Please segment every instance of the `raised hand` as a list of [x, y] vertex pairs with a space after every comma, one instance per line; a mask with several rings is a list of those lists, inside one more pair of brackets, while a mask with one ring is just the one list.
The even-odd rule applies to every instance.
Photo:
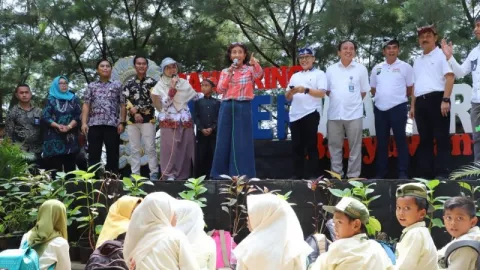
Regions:
[[259, 63], [258, 58], [257, 60], [254, 56], [254, 53], [252, 53], [250, 57], [249, 65], [250, 64], [252, 66], [256, 64], [257, 63]]
[[448, 60], [452, 57], [453, 53], [453, 45], [451, 41], [447, 44], [446, 40], [444, 39], [442, 39], [441, 43], [441, 47], [443, 52]]

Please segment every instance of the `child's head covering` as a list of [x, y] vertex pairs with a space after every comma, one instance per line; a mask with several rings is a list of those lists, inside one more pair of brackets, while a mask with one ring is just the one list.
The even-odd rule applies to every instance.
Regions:
[[204, 233], [205, 221], [204, 223], [203, 213], [199, 205], [193, 201], [183, 200], [179, 200], [176, 206], [175, 212], [176, 214], [177, 222], [175, 227], [186, 235], [189, 241], [192, 245], [196, 243]]
[[408, 183], [399, 186], [396, 191], [396, 197], [399, 198], [399, 197], [412, 196], [417, 198], [424, 199], [427, 201], [428, 207], [427, 213], [431, 213], [435, 210], [433, 206], [428, 201], [428, 193], [425, 185], [421, 183]]
[[247, 198], [248, 218], [252, 228], [251, 232], [233, 251], [237, 259], [249, 269], [275, 270], [282, 269], [289, 263], [300, 255], [307, 256], [313, 251], [304, 240], [303, 233], [300, 224], [296, 215], [291, 206], [286, 201], [275, 195], [271, 194], [261, 194], [259, 195], [249, 195]]
[[125, 195], [119, 198], [115, 203], [110, 206], [109, 211], [100, 234], [97, 242], [96, 247], [97, 248], [107, 240], [114, 240], [120, 235], [126, 232], [128, 228], [133, 210], [137, 204], [139, 204], [142, 200], [142, 198]]
[[174, 211], [177, 200], [164, 192], [157, 192], [148, 194], [141, 204], [137, 207], [132, 216], [127, 232], [124, 244], [124, 248], [123, 252], [125, 261], [128, 262], [131, 258], [135, 258], [140, 261], [145, 257], [166, 234], [172, 233], [172, 227], [171, 222], [175, 213]]
[[46, 200], [40, 207], [38, 212], [37, 221], [35, 227], [30, 231], [31, 233], [28, 239], [28, 245], [34, 248], [41, 257], [44, 251], [48, 244], [48, 242], [58, 237], [62, 237], [68, 241], [67, 229], [67, 225], [66, 210], [65, 205], [61, 202], [57, 200]]
[[366, 206], [361, 202], [354, 198], [350, 197], [344, 197], [334, 206], [323, 206], [324, 210], [330, 213], [341, 212], [345, 214], [354, 219], [360, 219], [364, 225], [368, 224], [369, 216], [369, 212]]

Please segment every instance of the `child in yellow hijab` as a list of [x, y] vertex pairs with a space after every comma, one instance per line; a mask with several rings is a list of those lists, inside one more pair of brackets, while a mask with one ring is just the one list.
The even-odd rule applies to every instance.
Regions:
[[97, 248], [107, 240], [112, 240], [117, 239], [118, 236], [126, 232], [128, 228], [133, 211], [136, 207], [142, 200], [142, 198], [125, 195], [118, 199], [110, 208], [102, 229], [97, 242], [96, 247]]
[[71, 270], [71, 264], [69, 254], [69, 245], [67, 239], [67, 226], [66, 209], [63, 203], [57, 200], [46, 200], [40, 207], [38, 213], [36, 225], [28, 232], [23, 236], [20, 247], [26, 241], [28, 241], [28, 245], [34, 249], [35, 249], [39, 256], [40, 270], [45, 270], [55, 264], [55, 270]]

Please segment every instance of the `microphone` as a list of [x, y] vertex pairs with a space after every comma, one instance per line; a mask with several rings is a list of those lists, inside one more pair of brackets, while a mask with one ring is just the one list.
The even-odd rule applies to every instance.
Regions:
[[[236, 68], [238, 64], [238, 59], [236, 58], [233, 59], [233, 64], [235, 67]], [[232, 70], [232, 75], [234, 75], [234, 70]]]

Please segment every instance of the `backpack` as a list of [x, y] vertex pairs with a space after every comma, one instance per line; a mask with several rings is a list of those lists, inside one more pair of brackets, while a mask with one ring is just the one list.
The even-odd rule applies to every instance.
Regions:
[[28, 246], [28, 241], [24, 241], [19, 249], [11, 249], [5, 250], [0, 253], [0, 269], [17, 270], [39, 270], [39, 257], [36, 251], [32, 247]]
[[480, 245], [480, 241], [472, 240], [460, 240], [452, 243], [447, 249], [443, 258], [440, 259], [439, 264], [440, 265], [444, 268], [448, 268], [448, 259], [453, 252], [460, 248], [467, 247], [474, 249], [479, 255], [477, 258], [476, 265], [476, 270], [480, 270]]
[[107, 240], [93, 252], [88, 260], [86, 265], [85, 270], [129, 270], [129, 269], [123, 257], [123, 242], [116, 240]]
[[232, 250], [236, 247], [236, 243], [235, 243], [233, 238], [230, 233], [230, 232], [222, 230], [214, 230], [209, 232], [208, 231], [208, 235], [212, 237], [216, 244], [217, 259], [216, 266], [217, 269], [232, 269], [232, 263], [235, 263], [235, 259], [232, 255]]
[[315, 262], [318, 257], [322, 254], [326, 252], [327, 252], [328, 248], [331, 243], [331, 241], [323, 234], [313, 234], [309, 236], [305, 240], [309, 246], [313, 249], [313, 252], [309, 254], [308, 259], [309, 264]]
[[392, 245], [384, 241], [378, 240], [373, 240], [380, 244], [386, 253], [387, 255], [390, 259], [393, 265], [397, 264], [396, 263], [395, 247]]

